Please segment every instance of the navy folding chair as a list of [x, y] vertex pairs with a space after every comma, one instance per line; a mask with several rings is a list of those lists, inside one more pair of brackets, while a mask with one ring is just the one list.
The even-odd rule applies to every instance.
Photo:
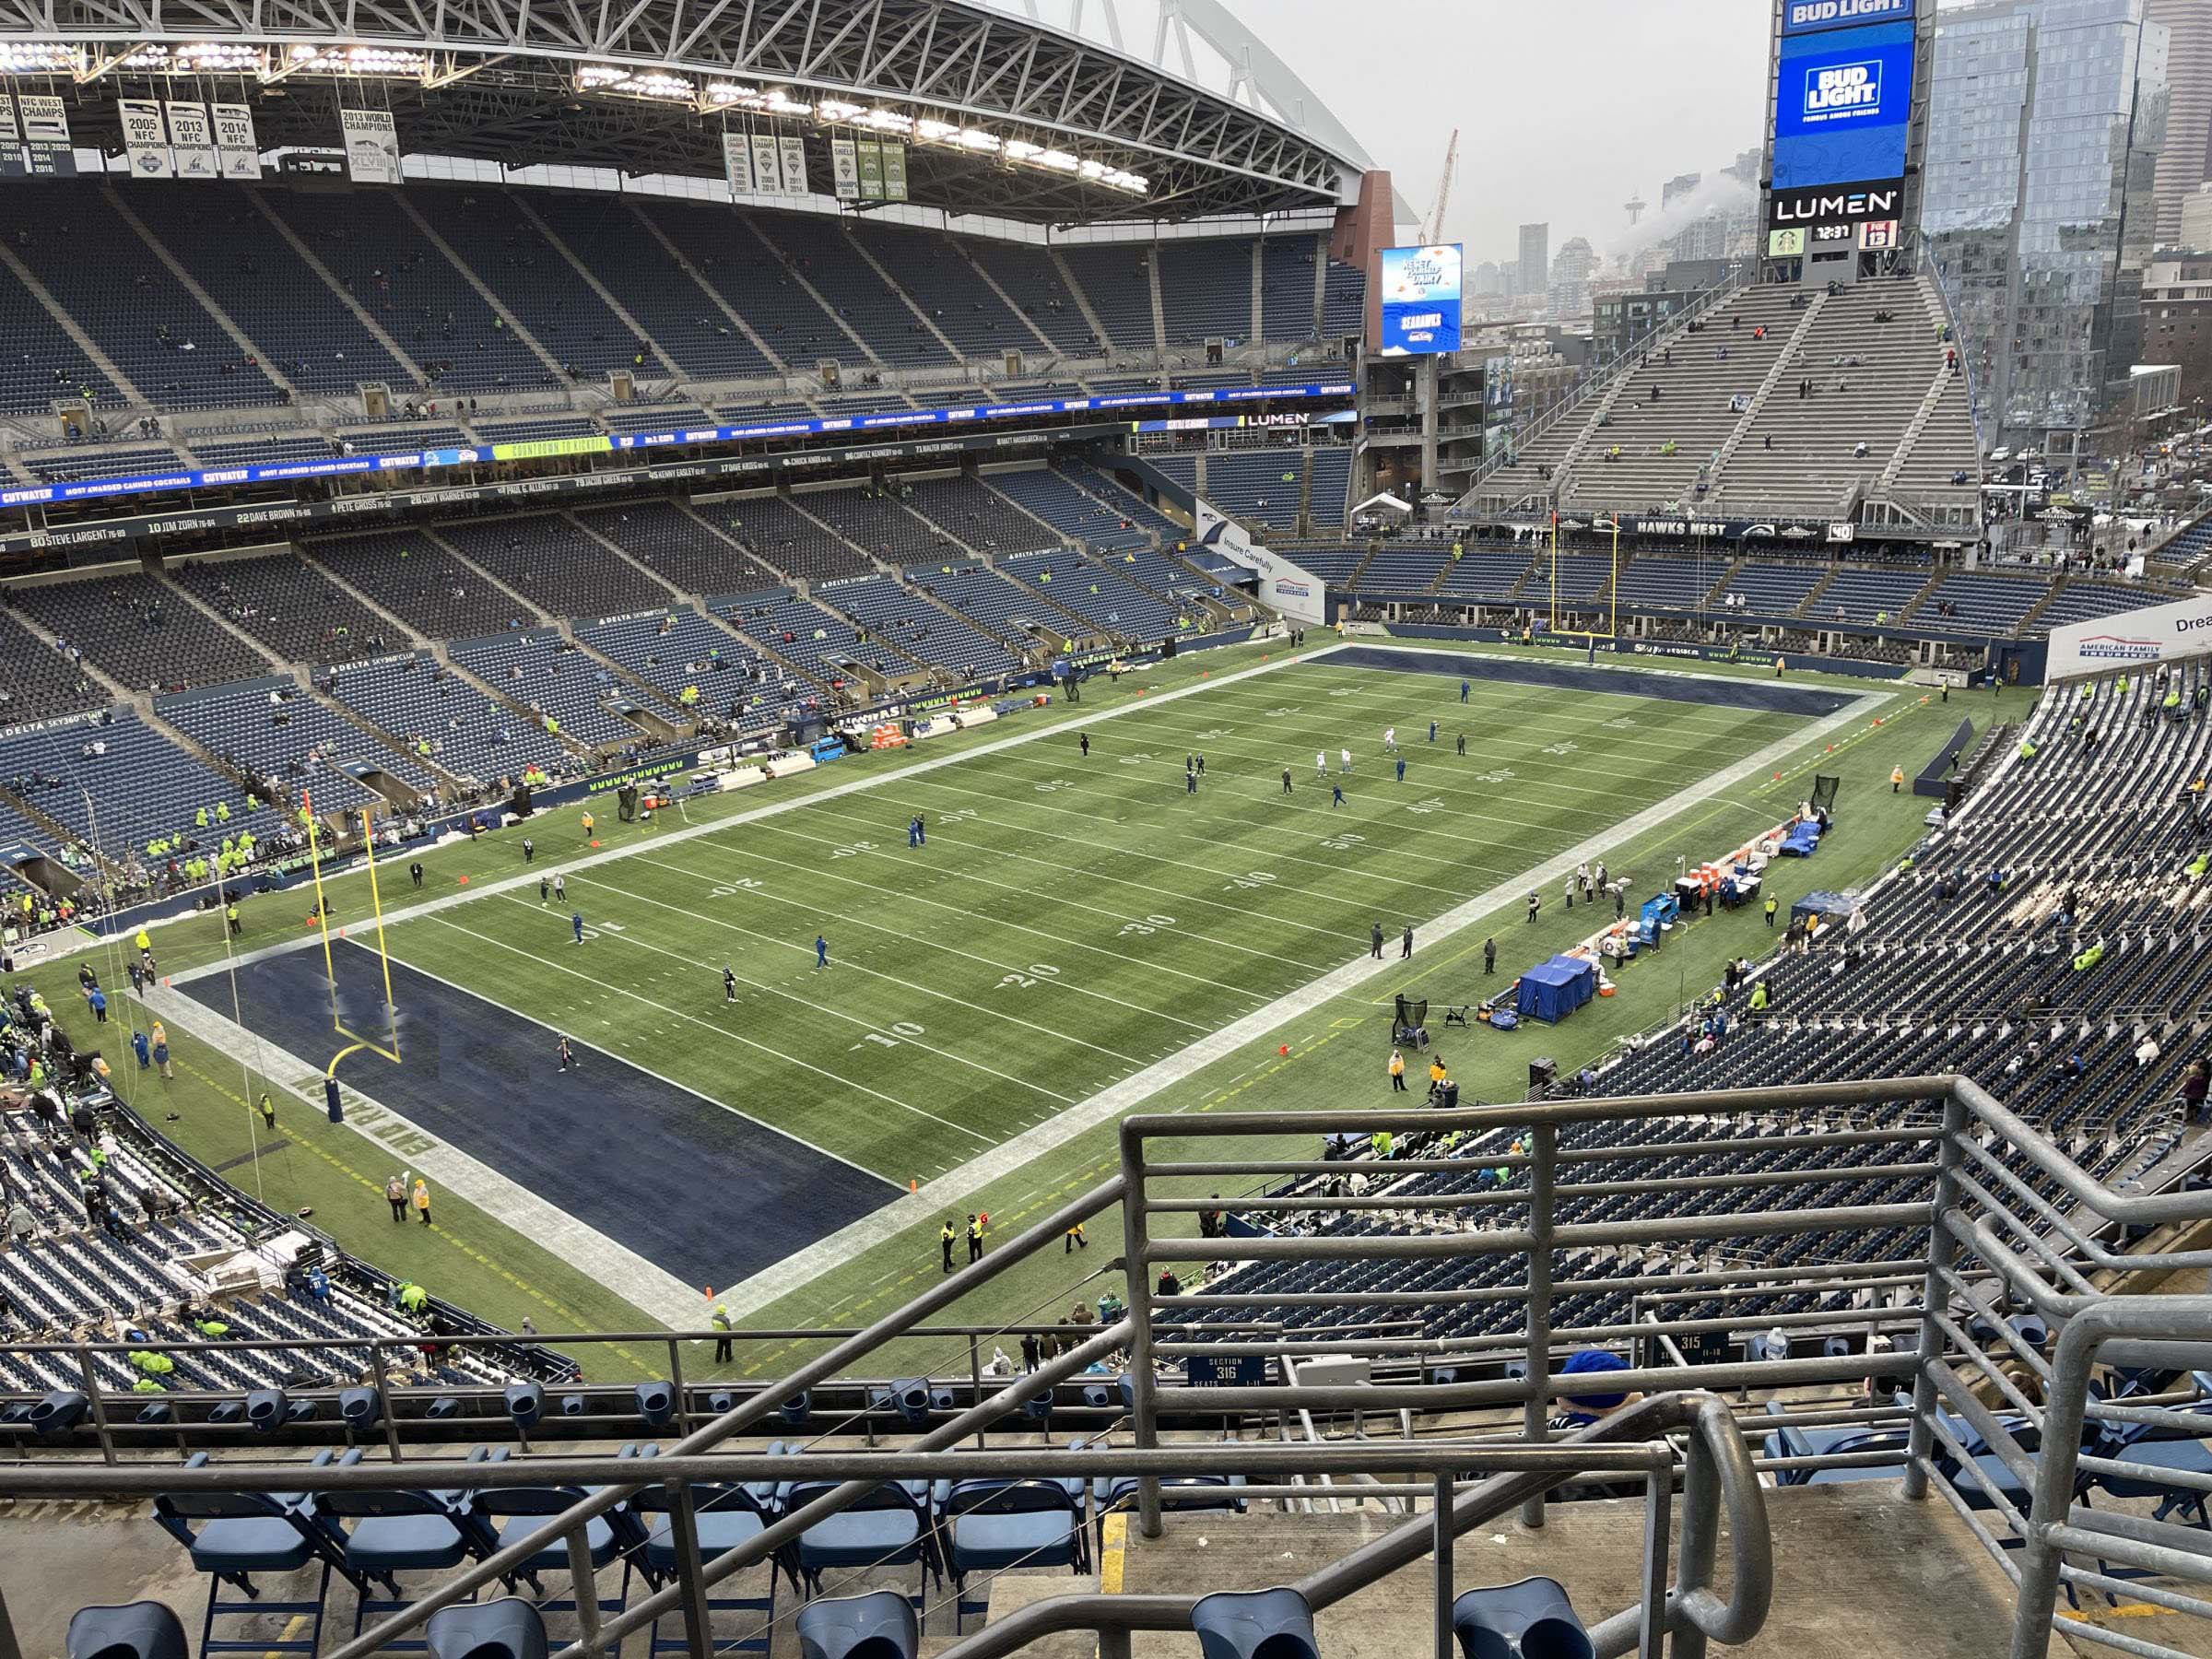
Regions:
[[[340, 1527], [346, 1568], [357, 1581], [382, 1582], [391, 1593], [387, 1599], [371, 1598], [364, 1588], [357, 1607], [354, 1634], [358, 1636], [370, 1615], [398, 1614], [413, 1604], [402, 1596], [400, 1574], [449, 1571], [465, 1560], [482, 1560], [494, 1552], [498, 1541], [488, 1522], [476, 1510], [474, 1492], [395, 1488], [385, 1490], [335, 1490], [319, 1496], [319, 1511]], [[390, 1643], [390, 1651], [422, 1652], [425, 1642]], [[487, 1449], [477, 1448], [471, 1461], [482, 1461]], [[350, 1451], [343, 1461], [359, 1462], [359, 1451]]]
[[[543, 1525], [547, 1518], [565, 1512], [588, 1495], [582, 1487], [487, 1488], [473, 1494], [476, 1512], [493, 1530], [499, 1548], [522, 1541]], [[568, 1577], [571, 1563], [565, 1537], [558, 1536], [518, 1566], [514, 1572], [538, 1595], [537, 1609], [547, 1615], [579, 1610], [575, 1599], [544, 1599], [541, 1575], [551, 1573]], [[611, 1566], [620, 1552], [616, 1519], [605, 1515], [593, 1517], [585, 1524], [586, 1547], [594, 1571]], [[601, 1614], [618, 1613], [627, 1605], [624, 1594], [609, 1598], [595, 1595], [595, 1580], [593, 1589]]]
[[[920, 1483], [887, 1481], [806, 1529], [798, 1539], [794, 1558], [807, 1594], [818, 1594], [825, 1571], [919, 1566], [924, 1574], [912, 1599], [919, 1611], [928, 1583], [944, 1578], [935, 1534], [924, 1505], [927, 1488]], [[801, 1481], [789, 1484], [780, 1497], [787, 1514], [833, 1491], [840, 1482]]]
[[[201, 1654], [253, 1652], [312, 1655], [318, 1650], [331, 1573], [336, 1571], [362, 1593], [367, 1585], [345, 1560], [344, 1539], [320, 1515], [313, 1500], [276, 1494], [187, 1492], [159, 1495], [155, 1500], [155, 1519], [186, 1551], [195, 1570], [209, 1576], [208, 1597], [198, 1650]], [[217, 1639], [214, 1630], [218, 1618], [305, 1617], [310, 1625], [299, 1638]], [[253, 1575], [285, 1574], [316, 1567], [312, 1599], [264, 1600]], [[244, 1599], [223, 1599], [224, 1584], [236, 1588]], [[195, 1453], [186, 1467], [206, 1463], [206, 1453]]]
[[956, 1634], [962, 1629], [967, 1613], [985, 1611], [987, 1600], [970, 1600], [964, 1594], [967, 1575], [973, 1571], [994, 1574], [1017, 1568], [1066, 1568], [1078, 1575], [1088, 1567], [1088, 1535], [1081, 1512], [1081, 1480], [1025, 1480], [981, 1479], [940, 1484], [934, 1497], [944, 1547], [956, 1594]]
[[[772, 1502], [741, 1484], [701, 1483], [691, 1488], [700, 1559], [710, 1560], [757, 1538], [773, 1516]], [[644, 1487], [629, 1505], [647, 1530], [643, 1550], [627, 1555], [621, 1598], [626, 1602], [630, 1567], [637, 1566], [655, 1587], [675, 1579], [682, 1564], [671, 1518], [675, 1497], [665, 1486]], [[760, 1630], [735, 1641], [712, 1641], [714, 1649], [767, 1653], [775, 1622], [774, 1610], [779, 1571], [792, 1571], [794, 1586], [800, 1582], [784, 1551], [759, 1564], [766, 1571], [765, 1594], [709, 1596], [707, 1613], [762, 1613]], [[665, 1653], [689, 1651], [681, 1630], [664, 1641], [656, 1618], [649, 1639], [648, 1659]]]

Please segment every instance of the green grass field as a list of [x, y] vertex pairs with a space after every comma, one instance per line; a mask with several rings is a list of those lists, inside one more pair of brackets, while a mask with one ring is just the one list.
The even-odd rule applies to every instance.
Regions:
[[[1264, 654], [1251, 649], [1148, 670], [1140, 680], [904, 755], [861, 757], [771, 787], [695, 804], [685, 827], [601, 826], [593, 850], [566, 814], [533, 825], [540, 856], [524, 886], [517, 830], [439, 851], [419, 898], [384, 871], [392, 955], [897, 1183], [924, 1183], [880, 1236], [801, 1275], [747, 1322], [761, 1327], [856, 1322], [880, 1313], [936, 1271], [933, 1181], [1006, 1235], [1103, 1174], [1112, 1153], [1110, 1116], [1081, 1110], [1099, 1091], [1171, 1061], [1144, 1111], [1382, 1102], [1389, 997], [1401, 987], [1441, 1003], [1473, 1000], [1595, 924], [1549, 882], [1535, 925], [1518, 900], [1527, 871], [1586, 841], [1643, 892], [1789, 812], [1817, 767], [1845, 778], [1838, 835], [1820, 859], [1776, 866], [1780, 897], [1872, 874], [1913, 840], [1924, 804], [1888, 792], [1889, 767], [1916, 768], [1961, 712], [1865, 680], [1832, 685], [1889, 699], [1881, 711], [1810, 742], [1806, 718], [1609, 693], [1560, 694], [1478, 680], [1463, 706], [1456, 677], [1274, 660], [1265, 675], [1231, 678]], [[391, 1227], [376, 1193], [388, 1154], [287, 1099], [273, 1144], [244, 1108], [264, 1085], [251, 1055], [218, 1051], [172, 1018], [180, 1077], [125, 1077], [140, 1108], [189, 1147], [283, 1207], [306, 1207], [346, 1245], [498, 1320], [606, 1328], [653, 1324], [572, 1262], [454, 1194], [432, 1230]], [[1530, 1053], [1577, 1065], [1712, 982], [1724, 957], [1764, 948], [1762, 924], [1747, 912], [1694, 923], [1662, 958], [1624, 970], [1620, 991], [1555, 1030], [1463, 1036], [1452, 1065], [1473, 1098], [1514, 1099]], [[1007, 1276], [958, 1316], [983, 1322], [1056, 1316], [1111, 1277], [1117, 1223], [1105, 1217], [1079, 1255], [1049, 1254]], [[1772, 748], [1771, 766], [1630, 832], [1622, 825], [1749, 756]], [[161, 930], [165, 971], [220, 959], [219, 932], [203, 918]], [[539, 905], [534, 876], [558, 866], [595, 935], [575, 951], [564, 912]], [[293, 894], [251, 903], [245, 947], [300, 934]], [[1342, 994], [1297, 994], [1365, 954], [1379, 923], [1391, 963]], [[650, 1347], [585, 1358], [594, 1376], [662, 1370]], [[786, 1364], [797, 1345], [781, 1338], [741, 1347], [735, 1375]], [[332, 883], [333, 918], [358, 930], [366, 896], [358, 875]], [[965, 1365], [965, 1353], [915, 1343], [896, 1362], [926, 1370]], [[74, 1006], [66, 966], [39, 971], [55, 1006]], [[373, 1098], [382, 1060], [359, 1057], [344, 1075]], [[1396, 780], [1381, 739], [1394, 724], [1408, 771]], [[1498, 936], [1500, 979], [1483, 982], [1480, 945]], [[1183, 786], [1188, 752], [1207, 761], [1196, 796]], [[930, 843], [909, 851], [904, 826], [924, 812]], [[1427, 924], [1457, 910], [1460, 932], [1437, 942]], [[727, 1171], [728, 1203], [745, 1204], [744, 1171]], [[1416, 926], [1415, 959], [1395, 963], [1405, 925]], [[831, 942], [832, 968], [814, 969], [816, 933]], [[725, 963], [741, 982], [735, 1004], [722, 994]]]

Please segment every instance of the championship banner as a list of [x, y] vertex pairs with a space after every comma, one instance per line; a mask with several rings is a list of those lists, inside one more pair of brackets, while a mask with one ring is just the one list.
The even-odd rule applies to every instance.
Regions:
[[398, 184], [403, 179], [394, 116], [383, 111], [340, 108], [342, 135], [349, 176], [356, 182]]
[[214, 136], [206, 106], [199, 101], [171, 101], [166, 104], [174, 173], [180, 179], [212, 180], [219, 176]]
[[786, 194], [804, 195], [811, 194], [804, 139], [798, 135], [785, 135], [781, 139], [781, 171], [782, 190]]
[[877, 138], [865, 137], [857, 141], [860, 200], [881, 202], [884, 198], [882, 147]]
[[881, 145], [885, 194], [888, 202], [902, 202], [908, 200], [906, 164], [906, 147], [900, 143], [887, 140]]
[[782, 189], [780, 147], [773, 134], [756, 134], [750, 139], [756, 192], [762, 194], [780, 194]]
[[859, 194], [858, 164], [853, 140], [849, 137], [834, 136], [830, 140], [834, 195], [840, 201], [856, 200]]
[[22, 176], [27, 170], [22, 147], [19, 142], [15, 104], [12, 98], [5, 92], [0, 92], [0, 176]]
[[743, 133], [726, 131], [722, 135], [725, 176], [734, 194], [740, 195], [755, 194], [751, 148], [747, 136]]
[[150, 100], [118, 99], [117, 104], [130, 171], [134, 177], [167, 179], [174, 176], [172, 161], [168, 144], [166, 125], [159, 102]]
[[57, 94], [17, 93], [16, 104], [21, 125], [22, 155], [26, 172], [33, 176], [75, 176], [76, 164], [64, 99]]
[[215, 136], [220, 173], [227, 180], [253, 181], [260, 177], [261, 168], [258, 145], [250, 107], [242, 104], [217, 103], [212, 106]]

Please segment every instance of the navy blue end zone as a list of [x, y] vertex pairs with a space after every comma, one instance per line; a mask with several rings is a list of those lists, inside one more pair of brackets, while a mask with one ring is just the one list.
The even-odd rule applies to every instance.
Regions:
[[1655, 700], [1814, 717], [1831, 715], [1851, 704], [1860, 693], [1728, 677], [1696, 677], [1646, 670], [1570, 665], [1433, 651], [1357, 645], [1334, 652], [1322, 660], [1324, 665], [1373, 668], [1573, 691], [1598, 692]]
[[[346, 1062], [341, 1079], [688, 1284], [733, 1285], [889, 1203], [902, 1193], [895, 1184], [748, 1120], [588, 1044], [571, 1040], [582, 1068], [559, 1074], [551, 1030], [394, 960], [391, 968], [402, 1065], [362, 1054]], [[297, 950], [245, 965], [237, 971], [243, 1025], [319, 1067], [337, 1051], [320, 959]], [[342, 1016], [353, 1031], [382, 1041], [386, 1033], [380, 968], [374, 952], [345, 941], [335, 946]], [[227, 1018], [232, 1010], [225, 980], [212, 975], [178, 988]]]

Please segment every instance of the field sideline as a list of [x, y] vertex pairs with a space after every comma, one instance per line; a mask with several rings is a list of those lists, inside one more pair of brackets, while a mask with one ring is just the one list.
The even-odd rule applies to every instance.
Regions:
[[[1081, 1106], [1210, 1080], [1254, 1035], [1345, 996], [1344, 970], [1381, 972], [1363, 949], [1373, 921], [1390, 935], [1470, 905], [1472, 924], [1543, 860], [1587, 841], [1637, 856], [1663, 826], [1625, 823], [1747, 755], [1803, 747], [1805, 718], [1604, 691], [1561, 696], [1477, 679], [1463, 708], [1455, 677], [1346, 669], [1309, 658], [1245, 680], [1222, 670], [1248, 651], [1147, 678], [1201, 689], [1182, 701], [1103, 697], [909, 774], [864, 757], [874, 775], [758, 808], [740, 796], [746, 821], [637, 836], [560, 865], [594, 934], [580, 949], [534, 884], [464, 896], [445, 880], [418, 913], [401, 893], [391, 928], [394, 959], [524, 1015], [546, 1072], [555, 1029], [886, 1181], [882, 1213], [810, 1239], [803, 1203], [778, 1223], [821, 1253], [746, 1286], [748, 1310], [820, 1273], [794, 1304], [819, 1319], [855, 1302], [839, 1283], [894, 1240], [912, 1250], [920, 1210], [983, 1194], [1002, 1226], [1072, 1164], [1107, 1116]], [[1787, 810], [1800, 783], [1740, 777], [1702, 812], [1699, 853]], [[665, 1203], [688, 1208], [746, 1204], [747, 1170], [707, 1164], [657, 1172]], [[528, 1117], [599, 1177], [620, 1123]], [[1518, 967], [1566, 932], [1555, 884], [1539, 925], [1501, 940], [1500, 970]], [[1312, 775], [1314, 747], [1355, 750], [1346, 807], [1332, 811]], [[520, 870], [517, 832], [464, 850], [480, 884]], [[1830, 682], [1844, 724], [1859, 724], [1867, 682]], [[1394, 723], [1409, 767], [1404, 784], [1383, 771], [1379, 740]], [[536, 823], [541, 865], [568, 852], [557, 814]], [[1185, 794], [1181, 758], [1194, 748], [1207, 756], [1199, 798]], [[928, 814], [929, 846], [910, 853], [901, 833], [912, 810]], [[832, 969], [813, 969], [815, 931], [832, 940]], [[724, 960], [741, 982], [734, 1007], [721, 994]], [[1477, 934], [1445, 953], [1468, 972]], [[1077, 722], [1093, 738], [1087, 763], [1065, 727]], [[910, 1201], [905, 1181], [945, 1182], [965, 1176]], [[287, 1060], [253, 1069], [297, 1086]], [[1470, 751], [1463, 761], [1448, 747], [1464, 722]], [[374, 1098], [382, 1062], [354, 1078]], [[318, 950], [309, 989], [324, 995]], [[327, 1055], [299, 1049], [311, 1073]]]

